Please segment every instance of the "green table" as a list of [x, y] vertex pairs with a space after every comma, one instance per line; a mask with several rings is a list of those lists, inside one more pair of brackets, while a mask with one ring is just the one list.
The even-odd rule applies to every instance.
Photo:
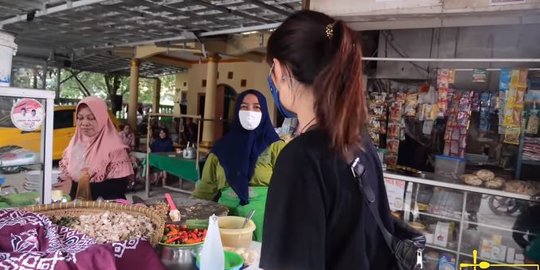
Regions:
[[199, 173], [195, 159], [184, 159], [180, 154], [172, 153], [150, 153], [150, 166], [165, 171], [178, 177], [182, 179], [188, 180], [194, 182], [199, 181]]
[[[195, 159], [184, 159], [180, 154], [172, 153], [150, 153], [149, 157], [150, 161], [150, 166], [164, 171], [170, 174], [174, 175], [178, 177], [180, 181], [180, 188], [164, 185], [163, 188], [175, 191], [191, 194], [191, 191], [185, 190], [183, 188], [183, 180], [187, 180], [193, 182], [197, 182], [199, 179], [199, 171], [197, 168], [197, 164]], [[146, 175], [145, 188], [146, 198], [149, 198], [150, 186], [149, 182], [149, 178], [144, 172], [145, 177]], [[143, 167], [146, 171], [146, 157], [143, 163]]]

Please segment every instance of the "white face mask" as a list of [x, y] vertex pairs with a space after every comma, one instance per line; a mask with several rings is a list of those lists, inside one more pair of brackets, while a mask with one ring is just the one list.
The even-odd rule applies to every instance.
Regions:
[[259, 125], [261, 121], [262, 117], [262, 113], [260, 112], [243, 110], [239, 110], [239, 117], [240, 123], [243, 128], [247, 130], [252, 130], [256, 129]]

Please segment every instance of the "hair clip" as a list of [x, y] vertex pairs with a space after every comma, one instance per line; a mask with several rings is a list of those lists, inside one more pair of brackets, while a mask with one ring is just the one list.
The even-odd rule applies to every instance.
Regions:
[[333, 30], [334, 23], [331, 23], [327, 25], [326, 28], [325, 33], [326, 31], [326, 35], [329, 40], [332, 39], [332, 38], [334, 34], [334, 28]]

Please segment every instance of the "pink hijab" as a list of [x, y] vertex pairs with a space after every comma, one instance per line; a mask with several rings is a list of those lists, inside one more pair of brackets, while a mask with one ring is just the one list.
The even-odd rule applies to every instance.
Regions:
[[98, 125], [98, 133], [88, 141], [84, 142], [82, 134], [77, 126], [76, 131], [64, 153], [60, 165], [62, 173], [61, 178], [68, 178], [78, 182], [81, 169], [88, 168], [91, 176], [91, 182], [101, 182], [107, 179], [112, 179], [123, 178], [133, 174], [133, 170], [130, 158], [128, 154], [128, 147], [123, 142], [114, 125], [109, 117], [106, 103], [103, 100], [96, 97], [90, 96], [81, 100], [77, 106], [76, 113], [82, 104], [86, 104], [95, 117]]

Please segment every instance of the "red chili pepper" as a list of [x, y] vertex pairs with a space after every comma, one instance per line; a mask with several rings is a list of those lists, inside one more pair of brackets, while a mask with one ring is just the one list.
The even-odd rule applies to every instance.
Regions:
[[164, 243], [169, 244], [170, 244], [181, 238], [180, 236], [175, 236], [170, 238]]
[[201, 242], [200, 239], [188, 239], [187, 241], [186, 239], [186, 244], [193, 244]]

